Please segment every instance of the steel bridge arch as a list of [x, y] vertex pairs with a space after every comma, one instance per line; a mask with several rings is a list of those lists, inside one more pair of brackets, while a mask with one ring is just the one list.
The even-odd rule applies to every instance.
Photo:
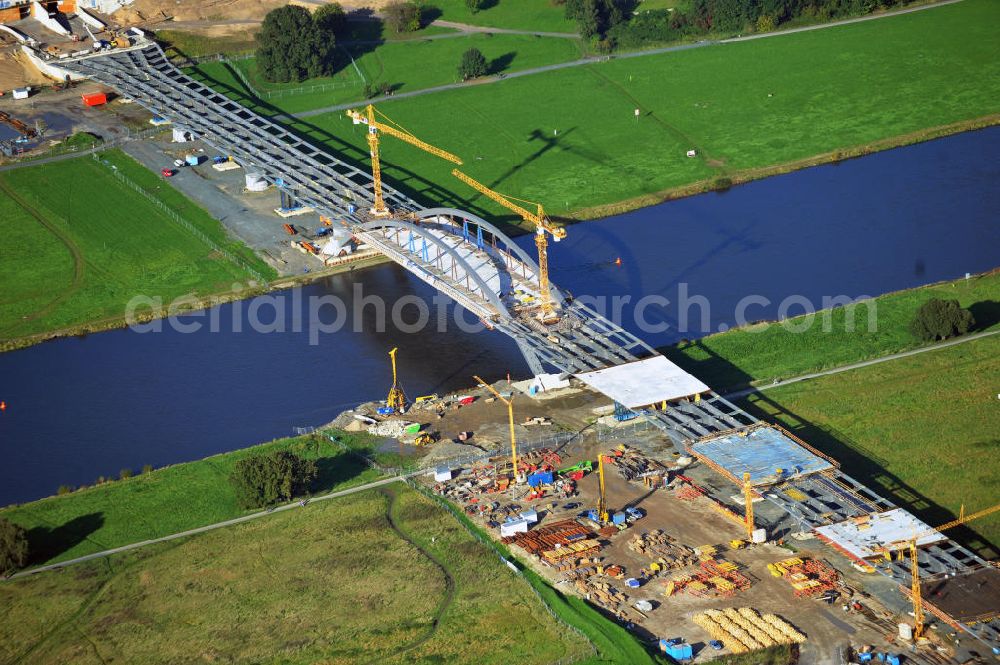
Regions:
[[[482, 295], [497, 311], [502, 316], [507, 319], [513, 318], [507, 307], [486, 281], [461, 254], [426, 228], [415, 223], [396, 219], [385, 219], [370, 222], [360, 225], [361, 230], [371, 232], [384, 228], [396, 228], [410, 232], [435, 245], [441, 253], [447, 254], [454, 263], [461, 267], [478, 287]], [[415, 259], [410, 260], [416, 265], [421, 265]]]
[[[495, 225], [470, 212], [450, 207], [437, 207], [420, 210], [412, 214], [422, 222], [434, 217], [443, 216], [460, 219], [471, 223], [487, 231], [503, 244], [502, 249], [515, 256], [526, 267], [530, 270], [536, 284], [539, 283], [539, 267], [531, 255], [514, 242], [502, 231]], [[565, 300], [560, 290], [550, 282], [550, 292], [557, 305], [565, 305]]]

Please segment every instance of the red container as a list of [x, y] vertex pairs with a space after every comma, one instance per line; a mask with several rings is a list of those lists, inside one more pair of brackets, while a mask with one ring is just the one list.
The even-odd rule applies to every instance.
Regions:
[[476, 398], [473, 396], [469, 396], [465, 397], [460, 400], [460, 404], [464, 405], [468, 405], [472, 404], [475, 400]]
[[106, 93], [95, 93], [89, 94], [82, 95], [82, 101], [86, 106], [91, 107], [102, 105], [107, 103], [107, 97]]

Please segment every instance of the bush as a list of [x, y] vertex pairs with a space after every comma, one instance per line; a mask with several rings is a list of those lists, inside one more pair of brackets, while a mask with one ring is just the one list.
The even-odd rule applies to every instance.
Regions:
[[66, 485], [60, 485], [57, 490], [57, 495], [62, 496], [73, 492], [73, 487]]
[[5, 518], [0, 518], [0, 574], [8, 575], [24, 565], [27, 560], [28, 552], [28, 544], [26, 532], [23, 528], [11, 522]]
[[484, 0], [465, 0], [465, 4], [468, 9], [474, 14], [478, 12], [482, 7]]
[[124, 468], [120, 470], [119, 479], [127, 479], [132, 477], [133, 473], [130, 468]]
[[256, 38], [258, 46], [256, 53], [258, 69], [266, 81], [273, 82], [301, 81], [308, 78], [332, 74], [334, 66], [334, 50], [335, 40], [333, 32], [320, 27], [305, 8], [294, 5], [286, 5], [270, 11], [265, 17], [261, 29]]
[[479, 49], [475, 48], [471, 48], [463, 53], [458, 70], [459, 75], [462, 80], [467, 80], [485, 75], [487, 72], [487, 63], [485, 57]]
[[278, 451], [267, 455], [257, 455], [237, 462], [230, 476], [230, 480], [235, 489], [238, 502], [245, 508], [252, 508], [270, 505], [289, 500], [308, 491], [318, 474], [316, 461], [303, 459], [288, 451]]
[[150, 464], [146, 464], [144, 465], [143, 465], [141, 473], [143, 474], [147, 474], [152, 472], [154, 467]]
[[942, 340], [969, 332], [975, 324], [974, 317], [970, 311], [961, 307], [957, 300], [944, 300], [937, 298], [932, 298], [919, 307], [910, 325], [910, 330], [913, 335], [924, 341]]
[[421, 8], [414, 2], [395, 1], [389, 3], [383, 7], [382, 12], [385, 17], [386, 22], [396, 33], [409, 32], [413, 32], [421, 28]]

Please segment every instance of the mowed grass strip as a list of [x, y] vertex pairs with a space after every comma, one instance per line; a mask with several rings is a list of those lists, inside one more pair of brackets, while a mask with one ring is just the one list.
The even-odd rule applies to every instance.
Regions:
[[278, 109], [287, 112], [299, 112], [350, 102], [364, 103], [365, 81], [391, 85], [394, 92], [406, 92], [459, 82], [458, 67], [462, 54], [470, 48], [478, 48], [486, 58], [491, 75], [573, 60], [582, 56], [581, 43], [577, 40], [506, 34], [472, 34], [467, 36], [435, 40], [417, 40], [388, 42], [377, 46], [353, 46], [344, 48], [354, 56], [354, 65], [347, 60], [335, 76], [313, 78], [300, 82], [278, 83], [267, 82], [258, 73], [255, 59], [240, 60], [230, 63], [213, 62], [200, 64], [191, 71], [208, 83], [229, 92], [231, 97], [249, 105], [255, 103], [241, 94], [249, 91], [233, 69], [239, 69], [255, 90], [266, 97], [264, 105], [255, 108], [266, 115]]
[[[378, 474], [367, 467], [359, 457], [343, 453], [322, 435], [284, 439], [187, 463], [167, 467], [143, 474], [0, 510], [0, 515], [28, 530], [31, 565], [56, 562], [233, 518], [246, 513], [237, 503], [228, 477], [239, 459], [285, 449], [317, 461], [321, 472], [313, 492], [319, 494], [369, 482], [378, 478]], [[366, 448], [371, 445], [366, 435], [340, 434], [342, 441], [352, 448]]]
[[[995, 460], [1000, 443], [1000, 412], [997, 405], [997, 379], [1000, 375], [1000, 337], [991, 336], [956, 346], [771, 390], [749, 397], [748, 406], [767, 420], [776, 421], [842, 463], [844, 471], [916, 514], [933, 527], [956, 517], [963, 503], [968, 514], [1000, 502], [1000, 473]], [[1000, 540], [1000, 517], [993, 515], [947, 533], [987, 556], [995, 557]]]
[[[262, 520], [74, 567], [60, 574], [47, 574], [0, 584], [0, 659], [8, 663], [27, 653], [25, 663], [102, 663], [111, 660], [133, 663], [187, 662], [193, 660], [300, 663], [412, 662], [503, 663], [524, 661], [551, 662], [579, 649], [525, 585], [443, 511], [404, 486], [393, 486], [395, 498], [373, 491], [270, 516]], [[433, 622], [448, 594], [448, 577], [455, 591], [436, 628]], [[390, 527], [389, 510], [408, 539]]]
[[[652, 203], [656, 193], [716, 179], [750, 177], [765, 168], [792, 167], [801, 161], [913, 133], [1000, 113], [1000, 60], [995, 57], [993, 28], [1000, 20], [1000, 2], [966, 0], [960, 3], [878, 20], [777, 37], [601, 63], [382, 103], [380, 109], [425, 140], [464, 157], [468, 173], [502, 192], [544, 203], [551, 214], [580, 218], [602, 214], [598, 208], [634, 199]], [[401, 148], [385, 153], [384, 177], [433, 203], [454, 203], [499, 216], [505, 212], [465, 190], [433, 156]], [[357, 163], [367, 163], [364, 134], [336, 113], [303, 120], [296, 128]], [[687, 149], [697, 149], [697, 158], [684, 157]]]
[[699, 340], [662, 350], [667, 356], [717, 390], [724, 391], [751, 383], [760, 384], [884, 356], [925, 345], [909, 332], [909, 325], [919, 307], [931, 298], [956, 299], [978, 319], [974, 333], [1000, 328], [1000, 270], [990, 273], [883, 295], [875, 299], [810, 315], [794, 317], [782, 322], [763, 323], [708, 336]]
[[[228, 237], [219, 223], [166, 183], [117, 150], [103, 156], [212, 240], [214, 247], [167, 216], [151, 202], [114, 178], [109, 168], [88, 157], [7, 171], [0, 176], [0, 227], [4, 240], [0, 246], [4, 292], [0, 296], [0, 341], [125, 315], [126, 303], [137, 294], [163, 298], [165, 302], [185, 294], [200, 296], [230, 290], [234, 282], [246, 282], [252, 277], [243, 264], [270, 278], [275, 273], [248, 249]], [[238, 256], [245, 264], [231, 261], [215, 250], [218, 246]]]

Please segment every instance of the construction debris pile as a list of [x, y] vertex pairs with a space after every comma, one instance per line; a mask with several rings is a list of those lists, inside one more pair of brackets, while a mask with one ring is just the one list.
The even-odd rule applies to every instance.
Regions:
[[621, 477], [628, 481], [644, 481], [648, 478], [652, 480], [659, 479], [658, 487], [663, 485], [663, 479], [667, 477], [668, 471], [666, 467], [658, 461], [648, 458], [636, 449], [620, 443], [607, 457], [608, 461], [614, 464]]
[[650, 571], [656, 573], [665, 570], [685, 568], [698, 562], [698, 556], [692, 548], [679, 543], [671, 536], [659, 529], [648, 532], [644, 532], [633, 537], [628, 545], [629, 549], [651, 560]]
[[790, 558], [777, 563], [768, 564], [768, 569], [773, 576], [783, 578], [792, 586], [796, 597], [814, 597], [836, 589], [839, 578], [838, 573], [831, 567], [819, 561], [807, 558]]
[[706, 630], [712, 638], [719, 641], [733, 653], [744, 653], [782, 644], [801, 643], [805, 641], [806, 637], [783, 619], [773, 614], [762, 615], [753, 609], [744, 607], [739, 609], [733, 608], [722, 610], [708, 610], [692, 618], [696, 624]]

